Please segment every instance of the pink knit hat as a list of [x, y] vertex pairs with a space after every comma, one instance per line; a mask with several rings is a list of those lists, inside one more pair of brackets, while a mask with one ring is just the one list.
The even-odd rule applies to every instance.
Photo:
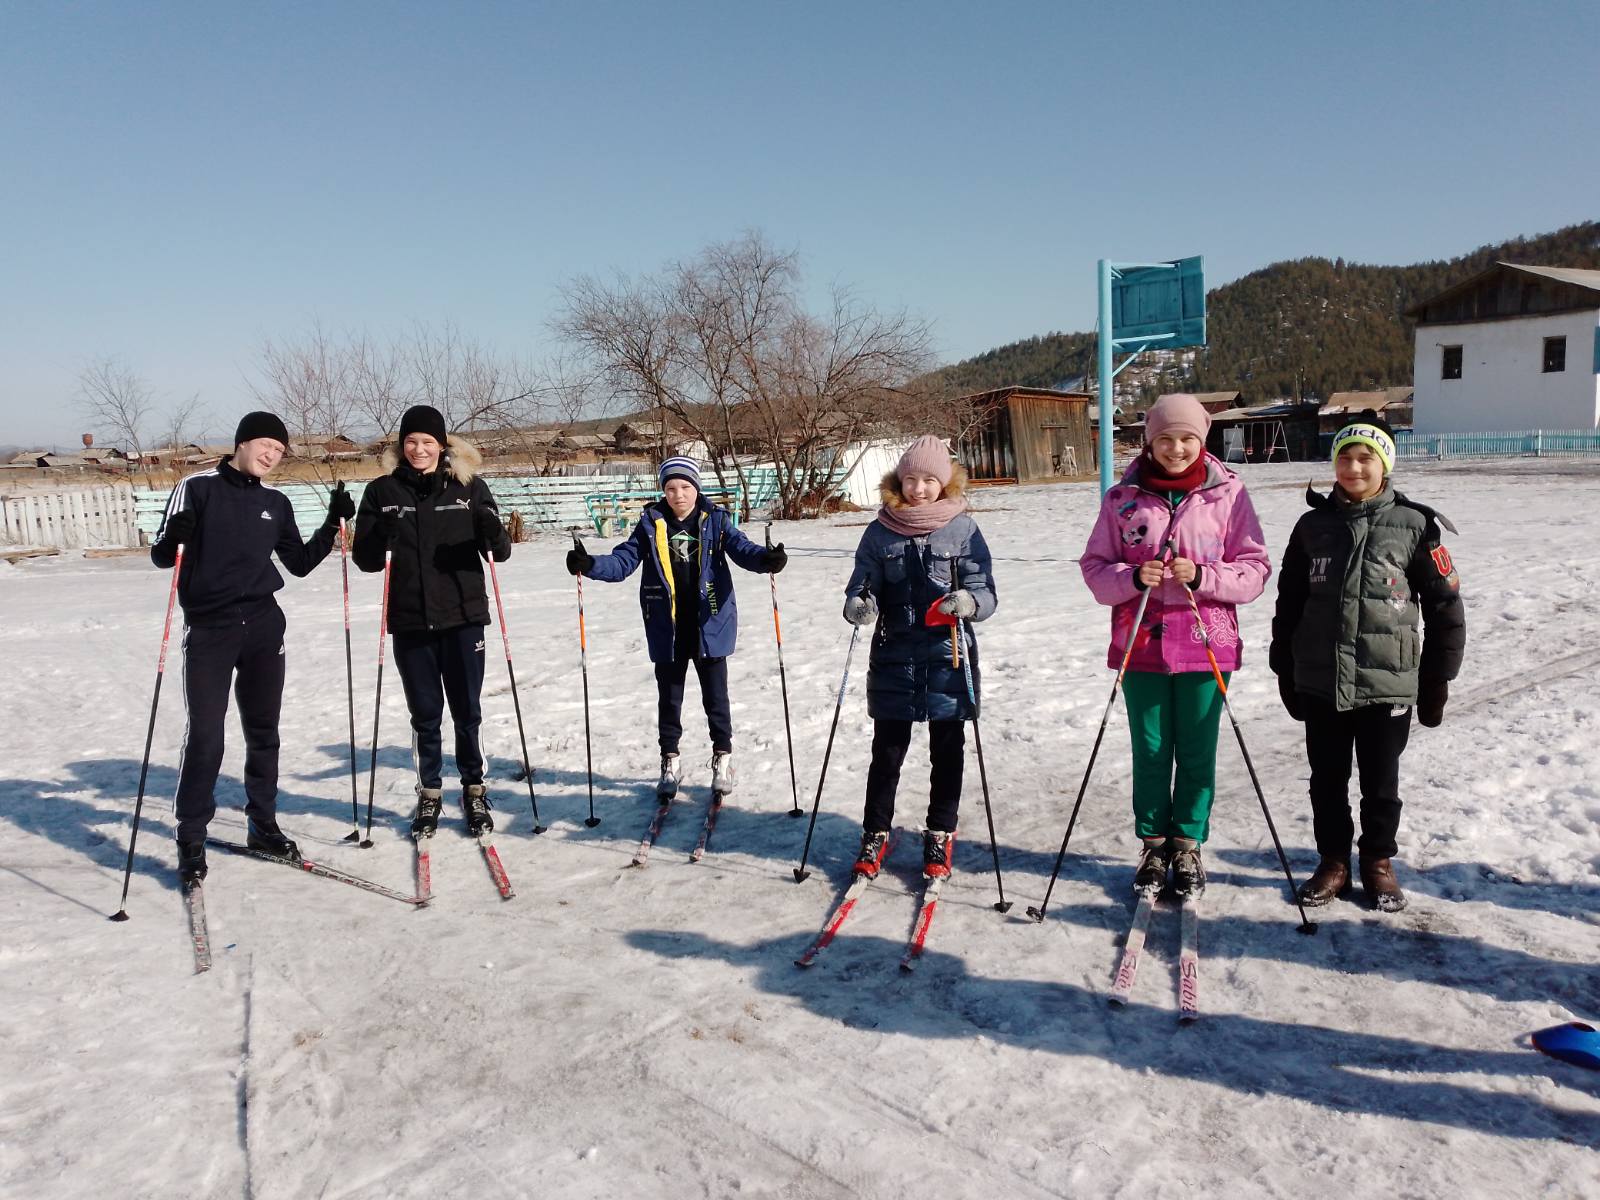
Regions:
[[924, 435], [911, 444], [902, 455], [896, 466], [896, 476], [903, 479], [908, 472], [931, 475], [939, 480], [941, 487], [948, 486], [953, 475], [954, 465], [944, 440], [932, 435]]
[[1179, 393], [1161, 395], [1145, 414], [1146, 441], [1153, 444], [1154, 440], [1163, 433], [1191, 433], [1204, 442], [1211, 425], [1211, 417], [1197, 397], [1191, 394]]

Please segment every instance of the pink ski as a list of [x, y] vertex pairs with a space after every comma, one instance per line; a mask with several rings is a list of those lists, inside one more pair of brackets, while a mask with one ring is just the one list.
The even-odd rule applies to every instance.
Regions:
[[1190, 899], [1183, 902], [1180, 913], [1181, 933], [1181, 945], [1179, 963], [1179, 996], [1180, 1006], [1179, 1019], [1181, 1023], [1191, 1023], [1199, 1018], [1198, 977], [1198, 914], [1195, 900]]
[[1126, 1004], [1134, 984], [1143, 949], [1156, 896], [1152, 890], [1140, 893], [1121, 959], [1109, 997], [1110, 1003], [1118, 1005]]

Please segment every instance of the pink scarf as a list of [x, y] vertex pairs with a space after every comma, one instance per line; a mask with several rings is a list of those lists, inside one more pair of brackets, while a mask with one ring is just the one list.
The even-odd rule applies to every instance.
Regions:
[[921, 506], [909, 506], [891, 509], [888, 505], [880, 507], [876, 519], [893, 532], [905, 536], [915, 537], [930, 534], [942, 528], [967, 508], [965, 496], [945, 497]]

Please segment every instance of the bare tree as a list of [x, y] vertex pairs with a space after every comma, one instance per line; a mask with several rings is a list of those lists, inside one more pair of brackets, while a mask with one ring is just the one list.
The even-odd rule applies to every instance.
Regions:
[[282, 416], [293, 438], [343, 432], [350, 424], [357, 410], [352, 382], [352, 354], [349, 346], [329, 333], [318, 319], [298, 341], [275, 343], [268, 339], [261, 353], [262, 382], [249, 384], [257, 401]]
[[412, 402], [430, 404], [442, 413], [451, 429], [503, 431], [517, 428], [537, 406], [537, 392], [532, 368], [496, 353], [474, 339], [464, 336], [454, 323], [447, 321], [437, 329], [421, 321], [414, 324], [405, 347], [405, 363], [411, 382]]
[[187, 445], [198, 436], [199, 427], [209, 419], [197, 393], [185, 401], [173, 403], [163, 414], [158, 429], [158, 440], [161, 445], [175, 448]]
[[397, 428], [404, 411], [413, 401], [412, 385], [407, 375], [405, 350], [397, 340], [381, 344], [364, 333], [353, 339], [349, 348], [349, 383], [354, 411], [368, 433], [386, 433]]
[[928, 417], [933, 397], [910, 391], [907, 385], [931, 363], [928, 325], [903, 313], [882, 313], [837, 287], [827, 315], [809, 315], [799, 300], [801, 278], [796, 254], [776, 250], [757, 232], [710, 247], [690, 261], [669, 266], [660, 277], [604, 283], [582, 276], [563, 287], [565, 306], [554, 327], [618, 390], [661, 419], [667, 417], [705, 442], [718, 481], [747, 483], [747, 465], [752, 457], [777, 467], [779, 511], [786, 515], [798, 514], [824, 492], [848, 447], [881, 431], [909, 428]]
[[96, 435], [108, 435], [125, 446], [130, 458], [139, 458], [146, 446], [146, 437], [153, 412], [153, 397], [148, 385], [127, 364], [116, 358], [108, 357], [93, 361], [78, 373], [77, 403], [80, 411], [95, 428]]

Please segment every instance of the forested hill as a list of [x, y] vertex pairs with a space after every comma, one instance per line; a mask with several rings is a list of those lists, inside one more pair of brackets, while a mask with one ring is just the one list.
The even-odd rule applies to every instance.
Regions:
[[[1413, 383], [1412, 324], [1401, 315], [1407, 307], [1499, 261], [1600, 269], [1600, 220], [1571, 226], [1554, 233], [1487, 246], [1455, 259], [1399, 267], [1362, 265], [1314, 257], [1276, 263], [1208, 292], [1208, 347], [1197, 354], [1192, 375], [1186, 379], [1169, 378], [1163, 383], [1199, 391], [1241, 390], [1249, 403], [1297, 393], [1324, 398], [1334, 392]], [[1050, 387], [1092, 373], [1096, 337], [1091, 333], [1050, 333], [1006, 345], [934, 372], [936, 381], [964, 393], [1011, 385]]]

